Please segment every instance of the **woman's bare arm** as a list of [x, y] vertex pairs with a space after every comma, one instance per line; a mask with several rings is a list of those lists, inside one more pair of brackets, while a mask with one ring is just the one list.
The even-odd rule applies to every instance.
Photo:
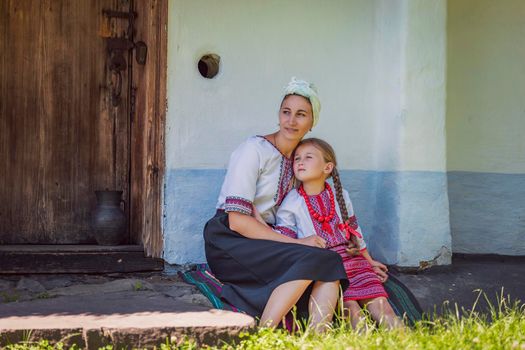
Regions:
[[255, 239], [263, 239], [277, 241], [287, 243], [296, 243], [295, 239], [282, 235], [274, 231], [269, 227], [261, 223], [251, 216], [237, 212], [228, 212], [229, 225], [230, 229], [248, 238]]
[[299, 239], [295, 239], [281, 234], [274, 231], [268, 226], [261, 223], [251, 216], [236, 212], [228, 212], [229, 226], [230, 229], [248, 238], [255, 239], [262, 239], [276, 241], [286, 243], [293, 243], [324, 248], [325, 244], [324, 240], [320, 236], [315, 235]]

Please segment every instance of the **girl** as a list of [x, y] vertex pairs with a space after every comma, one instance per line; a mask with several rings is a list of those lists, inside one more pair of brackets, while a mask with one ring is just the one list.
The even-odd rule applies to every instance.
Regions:
[[[309, 312], [312, 318], [312, 326], [322, 330], [331, 320], [338, 298], [339, 288], [347, 289], [348, 283], [340, 255], [322, 248], [322, 240], [316, 236], [301, 238], [289, 238], [274, 231], [265, 224], [275, 224], [275, 212], [290, 189], [293, 176], [291, 155], [296, 146], [307, 132], [316, 125], [319, 118], [320, 105], [317, 93], [311, 84], [301, 80], [292, 79], [285, 91], [279, 110], [279, 129], [270, 135], [249, 137], [232, 154], [218, 200], [216, 215], [208, 221], [204, 229], [205, 251], [208, 263], [213, 273], [224, 285], [220, 297], [251, 315], [260, 318], [260, 325], [275, 327], [294, 305], [298, 304], [299, 311]], [[255, 218], [256, 212], [260, 213], [264, 225]]]
[[[292, 238], [304, 238], [315, 234], [323, 239], [325, 247], [341, 255], [350, 285], [343, 295], [345, 315], [350, 317], [354, 329], [362, 317], [362, 308], [366, 306], [374, 320], [391, 328], [401, 326], [401, 322], [397, 317], [387, 300], [388, 296], [381, 283], [387, 279], [386, 266], [372, 258], [368, 252], [355, 216], [347, 191], [342, 189], [340, 178], [336, 167], [337, 163], [334, 151], [330, 145], [321, 139], [309, 138], [301, 141], [295, 151], [293, 167], [295, 178], [300, 181], [300, 186], [289, 193], [278, 209], [275, 230]], [[332, 176], [335, 192], [325, 180]], [[338, 207], [334, 204], [337, 199]]]

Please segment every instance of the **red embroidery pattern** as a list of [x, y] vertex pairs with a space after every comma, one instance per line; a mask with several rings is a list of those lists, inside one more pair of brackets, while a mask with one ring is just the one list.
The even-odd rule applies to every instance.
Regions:
[[[303, 185], [299, 186], [298, 192], [304, 200], [306, 204], [309, 214], [312, 220], [317, 221], [322, 224], [322, 230], [330, 234], [333, 234], [333, 231], [329, 223], [335, 214], [335, 203], [333, 193], [328, 185], [325, 181], [325, 189], [328, 193], [330, 198], [329, 205], [330, 208], [328, 212], [325, 212], [323, 204], [318, 195], [317, 197], [318, 203], [321, 208], [321, 212], [316, 212], [311, 203], [310, 202], [309, 197], [304, 190]], [[342, 229], [345, 227], [341, 226], [340, 228]]]
[[278, 187], [277, 192], [274, 198], [277, 206], [280, 206], [283, 200], [286, 195], [291, 189], [291, 184], [293, 176], [293, 163], [291, 159], [287, 159], [286, 157], [282, 156], [280, 168], [280, 177], [278, 183]]
[[347, 221], [351, 228], [355, 230], [359, 227], [358, 226], [357, 220], [355, 215], [354, 215], [350, 217], [349, 216], [348, 221]]
[[[345, 232], [341, 231], [339, 227], [340, 220], [338, 215], [334, 215], [328, 223], [332, 230], [332, 234], [327, 233], [323, 228], [323, 225], [316, 220], [312, 220], [313, 225], [317, 235], [325, 240], [327, 244], [327, 248], [333, 247], [347, 242], [345, 236]], [[319, 212], [328, 213], [331, 209], [330, 198], [328, 193], [325, 188], [319, 195], [308, 196], [311, 204], [315, 211]]]
[[331, 250], [337, 252], [342, 258], [344, 267], [350, 284], [344, 293], [343, 298], [344, 301], [353, 300], [357, 300], [381, 297], [389, 297], [377, 275], [368, 261], [362, 256], [350, 256], [346, 251], [346, 247], [343, 245], [336, 247], [332, 247]]
[[253, 213], [253, 209], [252, 202], [248, 200], [241, 197], [226, 197], [225, 202], [225, 211], [228, 212], [239, 212], [248, 215], [252, 215]]
[[291, 190], [292, 186], [293, 170], [293, 163], [292, 159], [287, 159], [284, 155], [270, 140], [263, 136], [257, 135], [267, 142], [281, 155], [280, 174], [278, 185], [277, 193], [275, 195], [274, 200], [277, 206], [279, 207], [287, 193]]
[[293, 230], [287, 227], [283, 226], [274, 226], [274, 229], [282, 234], [291, 238], [297, 238], [297, 233]]

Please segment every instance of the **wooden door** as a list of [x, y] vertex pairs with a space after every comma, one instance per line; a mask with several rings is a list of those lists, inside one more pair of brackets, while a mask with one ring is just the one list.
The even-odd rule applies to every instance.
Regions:
[[0, 0], [0, 244], [73, 244], [92, 243], [94, 239], [90, 227], [90, 216], [96, 202], [93, 190], [102, 189], [123, 190], [125, 201], [129, 199], [129, 155], [130, 131], [128, 93], [128, 68], [122, 75], [122, 100], [119, 106], [112, 105], [111, 93], [116, 84], [116, 79], [109, 69], [106, 36], [125, 36], [127, 21], [103, 15], [103, 10], [129, 11], [129, 0]]
[[135, 22], [136, 30], [135, 41], [142, 41], [148, 46], [146, 63], [133, 65], [133, 85], [136, 92], [134, 117], [131, 129], [131, 188], [130, 192], [131, 200], [130, 206], [131, 212], [131, 238], [133, 242], [139, 242], [143, 244], [146, 255], [161, 258], [163, 251], [162, 218], [162, 187], [164, 179], [164, 136], [166, 112], [167, 46], [167, 32], [168, 0], [135, 1], [134, 8], [138, 16]]

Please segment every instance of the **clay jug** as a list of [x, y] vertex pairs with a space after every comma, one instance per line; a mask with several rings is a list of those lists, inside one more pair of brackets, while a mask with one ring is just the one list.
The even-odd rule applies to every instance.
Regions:
[[95, 191], [97, 202], [97, 207], [93, 213], [92, 222], [92, 227], [96, 241], [100, 245], [118, 245], [124, 241], [126, 230], [126, 217], [121, 207], [121, 203], [125, 202], [121, 198], [123, 191], [107, 191]]

